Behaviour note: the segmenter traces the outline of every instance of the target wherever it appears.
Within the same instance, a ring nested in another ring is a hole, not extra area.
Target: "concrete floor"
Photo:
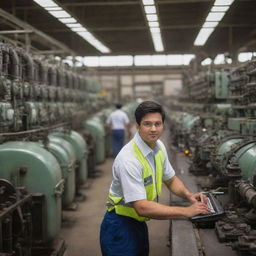
[[[99,234],[100,224],[106,210],[105,204],[108,193],[108,191],[112,176],[112,171],[111,171],[113,160],[112,158],[108,158],[102,165],[97,166],[97,168],[100,172],[98,177],[93,179],[89,179],[87,188],[82,190],[83,193],[86,197],[86,201],[78,203],[78,209],[75,211],[63,211],[63,217],[65,220],[61,231],[61,235],[68,245],[67,252],[67,256],[100,256],[101,254],[99,242]],[[167,247],[168,242],[169,222],[168,220],[150,220],[148,224],[150,236],[150,256],[169,256],[169,247]],[[165,204],[169,204],[169,194],[167,189],[163,188],[163,192],[160,201]]]

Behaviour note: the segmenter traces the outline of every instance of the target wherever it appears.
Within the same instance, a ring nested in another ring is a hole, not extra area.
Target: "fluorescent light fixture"
[[[63,23],[65,24],[70,23],[77,23],[77,20],[73,18],[59,18],[58,20]]]
[[[215,6],[224,6],[229,5],[229,6],[235,1],[233,0],[215,0],[214,5]]]
[[[54,1],[50,0],[32,0],[35,2],[39,5],[45,8],[46,7],[58,7],[58,6]]]
[[[145,5],[154,5],[154,0],[142,0],[144,6]]]
[[[200,46],[204,45],[207,40],[211,34],[214,30],[214,28],[201,28],[201,29],[194,43],[194,45],[199,46]]]
[[[65,25],[84,39],[89,43],[95,48],[101,52],[104,53],[109,53],[110,51],[111,50],[104,45],[89,32],[88,32],[86,28],[84,27],[75,19],[67,12],[53,1],[51,0],[32,0],[41,6],[46,10],[53,16],[56,18]]]
[[[94,37],[91,33],[87,31],[88,32],[78,32],[76,33],[85,39],[88,40],[90,40],[90,41],[94,39]]]
[[[161,34],[159,33],[156,33],[152,34],[152,36],[154,47],[157,52],[162,52],[164,49],[161,37]]]
[[[214,4],[211,9],[211,13],[210,11],[202,27],[197,36],[196,40],[194,41],[194,45],[199,46],[200,46],[204,45],[211,34],[214,30],[214,29],[223,18],[228,10],[230,6],[234,1],[235,0],[215,0]]]
[[[160,33],[160,28],[150,28],[151,33]]]
[[[224,18],[225,12],[210,12],[207,17],[206,20],[207,21],[218,21],[222,20],[223,16]]]
[[[71,17],[67,12],[62,10],[63,11],[49,11],[50,14],[57,18],[71,18]]]
[[[158,21],[158,18],[156,14],[147,14],[146,16],[148,21]]]
[[[211,10],[211,12],[226,12],[229,8],[229,6],[213,6]]]
[[[152,21],[148,22],[149,27],[159,27],[159,22],[157,21]]]
[[[46,7],[44,8],[48,11],[59,11],[64,10],[62,8],[58,7]]]
[[[144,6],[145,12],[147,14],[156,14],[156,7],[154,6]]]
[[[67,23],[66,26],[70,28],[82,28],[83,26],[79,23]]]
[[[202,27],[205,28],[215,28],[218,24],[220,22],[205,22]]]
[[[71,28],[72,31],[77,32],[87,32],[87,30],[83,27],[74,27],[76,28]]]

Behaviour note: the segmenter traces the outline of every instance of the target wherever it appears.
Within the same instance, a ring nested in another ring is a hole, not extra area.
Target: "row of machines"
[[[96,176],[95,166],[103,162],[107,156],[111,154],[110,135],[105,126],[105,121],[112,109],[106,99],[99,94],[101,87],[97,81],[75,72],[60,64],[53,64],[30,55],[24,50],[5,43],[0,43],[0,199],[0,255],[30,256],[37,255],[64,255],[67,244],[58,236],[62,223],[62,210],[75,210],[77,200],[83,200],[82,189],[90,177]]]
[[[172,140],[173,145],[188,156],[190,164],[189,171],[196,176],[201,189],[223,195],[217,196],[225,211],[225,216],[213,223],[209,221],[207,227],[214,227],[220,243],[224,243],[229,246],[240,255],[256,255],[256,149],[256,93],[256,61],[254,60],[237,67],[231,67],[203,70],[199,68],[187,71],[183,77],[183,87],[182,96],[165,101],[168,106]]]

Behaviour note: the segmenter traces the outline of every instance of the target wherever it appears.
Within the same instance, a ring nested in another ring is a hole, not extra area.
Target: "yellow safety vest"
[[[158,201],[158,196],[159,198],[162,188],[162,182],[164,163],[164,153],[162,149],[159,150],[155,156],[155,163],[156,167],[155,176],[155,183],[153,177],[153,171],[150,165],[147,160],[144,156],[139,148],[136,143],[133,143],[133,153],[134,155],[140,163],[142,167],[142,173],[146,192],[147,200],[152,201]],[[123,197],[119,197],[109,194],[107,203],[108,211],[115,209],[115,212],[120,215],[131,217],[139,221],[148,221],[149,218],[139,216],[133,207],[129,203],[125,204]]]

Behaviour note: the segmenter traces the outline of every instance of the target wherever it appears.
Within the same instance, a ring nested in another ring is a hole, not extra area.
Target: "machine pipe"
[[[238,189],[239,194],[245,199],[247,203],[248,203],[254,207],[255,210],[256,208],[256,191],[254,187],[247,181],[241,180],[243,181],[239,181],[236,185]]]

